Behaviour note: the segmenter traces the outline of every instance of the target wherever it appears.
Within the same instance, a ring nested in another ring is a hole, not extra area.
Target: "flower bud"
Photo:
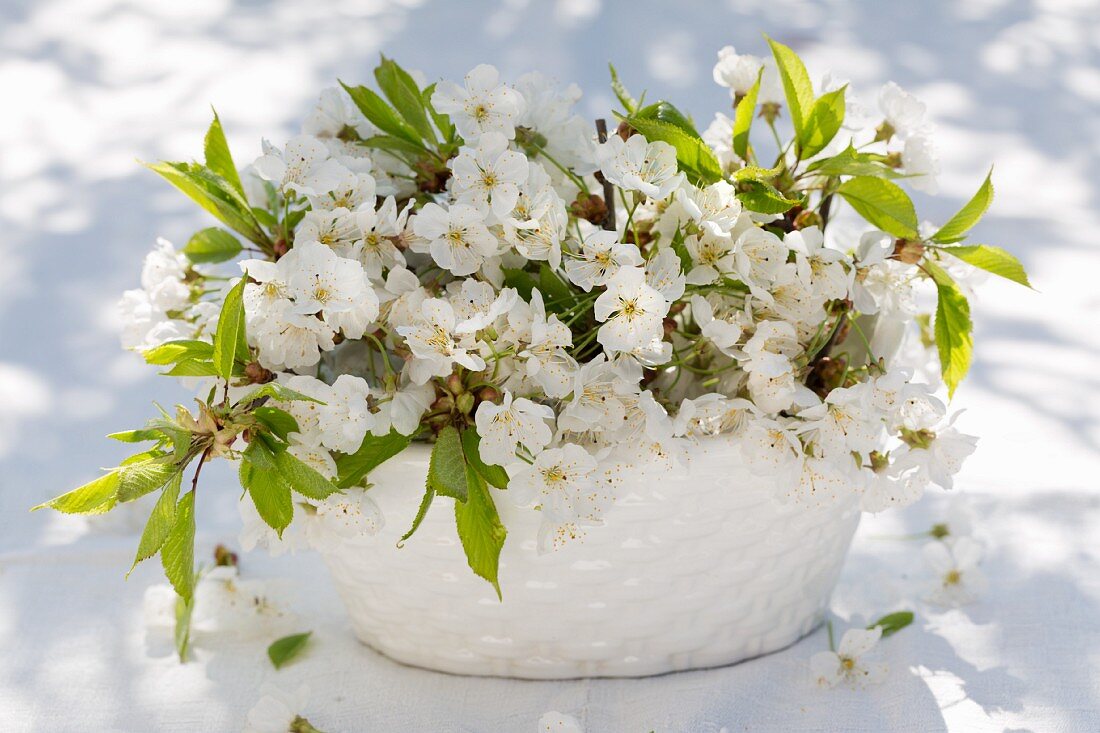
[[[216,566],[237,567],[239,563],[237,554],[228,549],[225,545],[219,543],[214,549],[214,558]]]
[[[897,239],[895,242],[893,256],[900,261],[910,265],[917,264],[922,258],[925,251],[925,247],[921,242],[917,241],[902,239]]]
[[[497,403],[502,397],[501,393],[495,388],[487,385],[478,392],[478,398],[480,401]]]
[[[766,120],[770,124],[774,124],[774,121],[778,118],[780,111],[780,104],[773,102],[765,102],[761,104],[760,109],[759,117]]]
[[[602,224],[606,217],[608,209],[603,197],[593,194],[587,194],[582,191],[570,206],[570,212],[576,217],[597,225]]]
[[[468,392],[465,392],[457,396],[455,403],[459,413],[466,415],[470,413],[474,406],[475,400],[474,395]]]
[[[254,361],[248,364],[244,370],[244,374],[249,384],[258,384],[269,383],[275,379],[275,374],[258,363]]]
[[[818,212],[811,210],[804,210],[795,217],[794,222],[794,229],[799,230],[815,226],[822,229],[824,225],[824,220]]]
[[[453,395],[457,395],[463,393],[465,390],[461,377],[456,374],[452,373],[445,380],[447,390]]]
[[[892,125],[887,121],[883,121],[876,129],[876,135],[873,142],[889,141],[894,135],[896,131]]]

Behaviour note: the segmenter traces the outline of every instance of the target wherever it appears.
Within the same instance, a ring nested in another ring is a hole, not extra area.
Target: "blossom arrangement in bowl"
[[[670,102],[635,100],[611,70],[618,124],[586,120],[573,111],[581,93],[534,72],[507,84],[490,65],[474,68],[461,82],[429,84],[385,57],[374,72],[379,92],[360,85],[325,90],[299,135],[238,170],[216,116],[206,136],[204,162],[163,162],[148,166],[218,219],[178,250],[164,240],[145,258],[141,288],[124,294],[125,345],[197,388],[197,407],[163,411],[145,426],[109,437],[146,446],[120,466],[45,505],[66,513],[99,513],[159,491],[134,563],[159,555],[169,581],[185,601],[193,595],[196,486],[204,463],[221,457],[239,464],[246,543],[279,550],[309,543],[327,555],[362,637],[404,659],[458,671],[534,674],[540,658],[551,675],[652,672],[729,661],[788,643],[817,622],[859,513],[912,503],[932,482],[946,488],[976,441],[953,428],[936,382],[953,392],[971,363],[971,319],[962,278],[976,268],[1028,284],[1021,265],[1002,248],[962,243],[993,199],[989,176],[971,200],[941,227],[921,223],[903,186],[932,189],[936,164],[923,104],[892,83],[881,90],[876,118],[833,79],[815,87],[797,54],[771,40],[768,61],[723,48],[713,74],[734,102],[704,130]],[[658,622],[600,657],[632,598],[622,567],[645,576],[674,620],[699,603],[718,609],[705,633],[670,638]],[[578,595],[592,602],[519,652],[530,625]],[[731,576],[699,575],[712,594],[677,587],[680,579],[721,566],[742,568]],[[432,649],[415,651],[394,642],[403,623]],[[602,560],[612,574],[590,583],[585,558]],[[507,649],[472,649],[506,626]],[[588,620],[606,611],[609,625],[587,636]],[[755,599],[751,618],[724,604]],[[446,586],[471,600],[443,604]],[[491,585],[456,571],[463,554],[473,573]],[[657,638],[655,658],[638,651]]]

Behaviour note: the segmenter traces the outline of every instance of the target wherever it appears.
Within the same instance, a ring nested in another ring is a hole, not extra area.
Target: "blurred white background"
[[[613,60],[630,89],[673,101],[704,123],[730,100],[709,78],[717,49],[726,44],[762,56],[764,31],[804,54],[815,80],[830,69],[869,99],[891,78],[924,99],[939,130],[942,172],[939,197],[916,196],[919,213],[941,222],[974,192],[992,162],[998,198],[972,238],[1011,249],[1024,262],[1039,293],[991,280],[974,300],[977,363],[955,402],[968,409],[959,425],[983,439],[957,484],[1012,509],[1010,525],[1028,542],[1002,548],[1025,572],[1086,576],[1096,561],[1100,518],[1100,206],[1100,5],[1094,0],[729,0],[725,2],[536,0],[338,0],[302,3],[291,0],[0,0],[0,553],[68,543],[86,531],[84,524],[26,511],[28,507],[91,477],[96,467],[113,464],[124,451],[100,436],[144,423],[154,399],[167,405],[190,397],[117,347],[114,303],[122,289],[136,286],[144,253],[160,234],[180,244],[207,219],[137,161],[197,157],[212,105],[218,110],[239,164],[257,156],[261,136],[278,144],[295,130],[323,87],[342,80],[366,83],[381,51],[433,79],[457,78],[480,61],[496,64],[507,78],[536,68],[585,89],[582,112],[605,117],[611,104],[606,63]],[[204,496],[208,530],[231,540],[236,528],[235,492]],[[1065,667],[1090,694],[1079,705],[1097,709],[1095,631],[1087,663]],[[36,589],[15,585],[19,591],[0,599],[0,634],[15,632],[20,607]],[[1075,581],[1054,602],[1100,604],[1095,572],[1091,581]],[[105,596],[118,590],[122,568],[107,568],[95,588]],[[1071,711],[1050,713],[1071,731],[1087,719]],[[1067,702],[1048,699],[1034,704],[1057,710]],[[155,567],[129,582],[150,582]]]

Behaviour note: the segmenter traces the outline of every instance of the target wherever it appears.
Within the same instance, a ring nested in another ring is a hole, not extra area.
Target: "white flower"
[[[888,670],[884,663],[866,659],[867,655],[874,649],[882,634],[882,628],[877,626],[871,629],[850,629],[843,635],[836,651],[819,652],[810,659],[810,666],[819,686],[831,688],[843,683],[855,687],[882,682]]]
[[[819,506],[838,501],[858,491],[859,484],[855,476],[855,467],[849,456],[826,457],[806,454],[800,465],[800,471],[796,481],[785,481],[783,485],[784,492],[782,499]]]
[[[306,533],[311,545],[316,549],[323,552],[334,550],[345,544],[360,544],[379,532],[384,525],[384,518],[376,503],[366,490],[359,488],[352,488],[331,495],[325,499],[316,503],[314,512],[306,524]]]
[[[698,235],[693,235],[685,239],[685,245],[694,265],[687,275],[686,280],[687,284],[700,285],[713,283],[724,275],[732,275],[736,267],[736,256],[733,238],[726,233],[718,232],[708,228]]]
[[[963,461],[977,449],[977,438],[960,432],[950,425],[935,432],[923,431],[918,444],[902,446],[896,453],[899,467],[906,468],[915,468],[928,476],[932,483],[950,491],[953,487],[953,477],[961,468]]]
[[[518,300],[518,292],[513,288],[505,288],[497,292],[489,283],[467,279],[461,281],[460,287],[455,288],[459,281],[452,282],[448,289],[449,300],[454,308],[457,321],[456,334],[472,334],[496,324],[499,319],[512,310]]]
[[[635,134],[625,141],[618,135],[613,135],[597,148],[597,156],[602,173],[608,180],[626,190],[636,190],[655,200],[665,199],[680,186],[683,180],[683,174],[678,172],[675,148],[662,141],[648,142],[641,134]]]
[[[486,259],[495,255],[499,245],[497,238],[489,231],[484,222],[484,216],[477,208],[463,204],[454,204],[449,210],[430,202],[422,208],[413,219],[413,229],[417,237],[428,241],[427,250],[438,265],[457,276],[471,275],[480,268]],[[417,242],[413,246],[416,251],[426,251]]]
[[[580,252],[566,260],[565,267],[569,280],[587,292],[591,291],[592,287],[605,284],[622,267],[641,265],[643,261],[640,252],[635,245],[620,242],[617,233],[600,230],[588,235],[583,241]]]
[[[439,82],[430,100],[437,111],[450,115],[452,121],[467,143],[474,143],[485,132],[498,132],[510,139],[515,136],[515,126],[524,111],[524,101],[522,95],[515,90],[499,82],[499,73],[495,67],[483,64],[476,67],[465,76],[465,86],[461,87],[449,81]]]
[[[339,180],[327,192],[309,197],[312,210],[317,211],[344,209],[350,212],[354,212],[364,208],[373,208],[376,200],[376,181],[372,175],[362,170],[345,170]],[[352,162],[345,159],[344,163],[356,165],[360,168],[370,167],[370,159],[356,159]]]
[[[525,101],[525,111],[518,125],[538,133],[546,139],[542,146],[560,165],[573,169],[578,175],[586,175],[596,169],[592,123],[583,117],[573,113],[573,107],[582,95],[580,88],[573,83],[561,91],[555,81],[538,72],[530,72],[518,78],[514,86],[522,95]]]
[[[866,470],[862,472],[862,492],[860,498],[861,511],[876,513],[887,509],[907,506],[920,499],[929,482],[927,474],[914,470],[908,470],[894,461],[878,472]]]
[[[664,299],[670,303],[677,301],[682,297],[685,291],[686,284],[679,257],[672,248],[667,247],[660,250],[646,262],[645,267],[646,282],[650,287],[659,292]]]
[[[349,255],[360,262],[370,279],[380,280],[384,270],[403,267],[407,264],[405,258],[394,242],[405,237],[408,217],[412,206],[411,200],[399,213],[394,197],[390,196],[385,199],[381,207],[376,211],[370,207],[361,208],[354,216],[359,235],[355,243],[353,253]]]
[[[486,213],[490,212],[498,221],[509,215],[516,206],[521,188],[528,178],[528,161],[522,153],[508,149],[508,139],[499,132],[488,132],[481,136],[475,149],[464,147],[451,163],[453,178],[452,190],[459,202],[472,205]]]
[[[726,318],[715,318],[715,311],[710,301],[700,295],[693,295],[690,300],[692,317],[700,327],[702,335],[709,340],[721,351],[730,356],[735,356],[738,352],[734,347],[740,339],[742,332],[742,327],[737,321]]]
[[[939,189],[937,178],[939,171],[939,165],[937,152],[931,136],[922,132],[910,135],[905,141],[902,151],[902,167],[908,177],[907,182],[917,190],[936,195]]]
[[[622,426],[626,413],[626,399],[637,392],[636,386],[623,377],[615,365],[607,361],[605,355],[600,354],[591,361],[582,365],[576,372],[572,389],[573,395],[560,414],[558,424],[560,429],[578,432],[591,431],[613,431]]]
[[[512,393],[505,391],[502,403],[498,405],[487,401],[480,403],[475,416],[477,432],[480,437],[479,452],[483,460],[489,464],[508,466],[515,462],[517,446],[523,445],[531,455],[536,455],[551,441],[554,412],[549,406],[538,404],[524,398],[513,399]]]
[[[292,300],[280,299],[269,304],[265,310],[258,310],[250,314],[248,334],[249,340],[259,349],[258,360],[267,369],[293,369],[312,366],[319,362],[320,352],[334,349],[333,332],[331,326],[315,316],[299,313]]]
[[[615,273],[607,284],[607,289],[595,300],[594,311],[596,319],[603,323],[597,334],[597,339],[607,350],[630,352],[648,347],[663,337],[663,319],[668,310],[669,304],[659,292],[646,283],[646,272],[640,267],[622,267]]]
[[[718,60],[713,70],[713,77],[716,83],[730,89],[731,97],[747,94],[756,81],[764,62],[758,57],[747,54],[737,55],[733,46],[726,46],[718,51]]]
[[[392,429],[403,435],[412,435],[419,428],[420,420],[435,399],[435,392],[432,386],[428,384],[420,385],[408,384],[384,396],[378,405],[379,411],[374,415],[371,433],[380,437],[387,435]]]
[[[145,256],[141,276],[142,289],[148,294],[150,302],[165,312],[185,307],[189,301],[190,291],[185,282],[188,259],[181,253],[176,251],[170,242],[162,238],[158,238],[154,249]]]
[[[822,404],[803,410],[800,415],[806,422],[803,430],[815,430],[815,442],[829,454],[838,455],[850,452],[866,455],[880,446],[881,422],[869,404],[870,393],[860,385],[853,387],[832,389]]]
[[[370,390],[366,381],[359,377],[341,373],[333,383],[328,393],[325,405],[321,408],[319,424],[322,444],[331,450],[349,453],[357,451],[370,428],[374,418],[368,404]]]
[[[983,555],[981,544],[968,537],[961,537],[951,542],[934,541],[925,545],[922,550],[923,557],[936,577],[928,594],[928,600],[938,605],[949,607],[964,605],[973,602],[984,592],[988,584],[984,574],[977,568]]]
[[[150,301],[149,294],[144,290],[139,289],[125,291],[116,306],[122,323],[121,341],[123,348],[143,351],[168,341],[187,337],[180,321],[169,318],[165,312]]]
[[[803,458],[801,443],[793,432],[776,420],[764,418],[750,420],[744,429],[741,439],[741,454],[749,470],[757,475],[777,476],[782,484],[798,478]]]
[[[361,137],[365,138],[373,135],[373,128],[353,103],[344,90],[336,87],[330,87],[322,90],[317,105],[302,125],[302,133],[320,138],[335,138],[348,127],[353,130]]]
[[[538,733],[585,733],[579,721],[575,717],[556,711],[548,711],[541,716],[538,723]]]
[[[565,444],[560,448],[548,449],[539,454],[533,463],[512,477],[509,483],[508,495],[519,505],[525,506],[536,500],[547,518],[561,522],[573,520],[579,516],[587,494],[592,493],[595,485],[592,475],[598,465],[596,461],[585,449],[573,444]]]
[[[325,321],[334,330],[341,330],[347,338],[361,338],[370,322],[378,315],[378,299],[362,266],[356,261],[340,257],[331,249],[318,242],[304,242],[295,246],[279,262],[279,267],[289,273],[286,282],[287,293],[294,301],[294,311],[304,315],[323,313]]]
[[[539,163],[529,162],[527,178],[520,190],[514,210],[502,220],[505,239],[515,247],[516,251],[530,260],[547,261],[554,270],[560,265],[562,252],[561,243],[568,225],[568,217],[564,202],[554,189],[550,177]]]
[[[254,170],[262,178],[275,184],[277,188],[303,195],[318,195],[326,193],[337,187],[346,174],[346,168],[329,156],[329,150],[321,140],[307,135],[301,135],[291,139],[282,151],[265,144],[265,154],[253,163]]]
[[[288,693],[270,684],[265,684],[261,689],[264,695],[248,712],[245,733],[289,733],[294,725],[301,725],[300,713],[306,706],[309,696],[309,688],[305,686],[300,687],[292,693]]]
[[[565,349],[572,345],[572,332],[552,313],[547,319],[541,293],[535,288],[532,292],[530,329],[527,348],[520,352],[519,357],[526,359],[526,374],[541,387],[548,397],[559,398],[566,396],[572,388],[574,375],[579,367],[576,361]]]
[[[926,107],[924,103],[893,82],[888,82],[879,92],[878,103],[886,121],[900,138],[904,138],[926,127]]]
[[[300,243],[309,242],[318,242],[327,247],[331,248],[342,257],[346,257],[350,247],[358,237],[359,233],[354,217],[349,209],[341,207],[330,210],[315,208],[305,214],[295,231],[295,241]]]
[[[736,241],[736,271],[749,286],[754,289],[754,294],[774,281],[786,262],[789,249],[775,234],[758,227],[752,227],[743,232]]]
[[[408,364],[409,374],[415,384],[424,384],[433,376],[447,376],[452,372],[454,363],[474,371],[480,371],[486,367],[481,357],[470,353],[455,340],[456,317],[453,308],[447,300],[432,298],[422,304],[420,316],[412,326],[402,326],[397,329],[398,333],[405,337],[414,357]]]
[[[242,549],[247,552],[259,546],[265,549],[272,556],[279,556],[287,552],[295,553],[299,550],[308,548],[308,544],[301,521],[293,521],[283,532],[281,537],[260,517],[250,497],[245,497],[236,503],[242,520],[242,528],[237,539]]]

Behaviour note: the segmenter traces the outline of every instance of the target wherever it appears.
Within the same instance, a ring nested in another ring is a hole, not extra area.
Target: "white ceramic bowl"
[[[385,514],[386,526],[367,546],[342,548],[324,555],[358,636],[369,645],[400,662],[453,673],[547,679],[604,676],[639,676],[729,664],[783,648],[817,627],[834,587],[860,514],[854,502],[817,508],[776,504],[774,483],[747,474],[736,447],[722,437],[706,440],[693,450],[689,469],[655,479],[650,476],[625,481],[622,499],[608,512],[608,526],[592,529],[584,540],[549,554],[537,554],[538,512],[513,506],[504,491],[492,490],[508,534],[500,560],[501,603],[490,585],[470,572],[456,533],[451,499],[437,498],[418,532],[399,550],[395,543],[411,524],[423,492],[429,448],[417,445],[373,471],[371,493]]]

